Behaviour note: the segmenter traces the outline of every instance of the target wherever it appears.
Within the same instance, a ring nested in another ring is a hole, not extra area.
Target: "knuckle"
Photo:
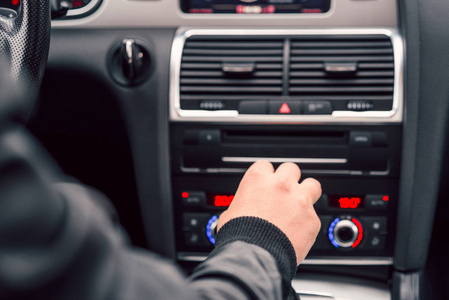
[[[280,178],[276,181],[275,186],[276,190],[283,192],[289,192],[292,190],[292,186],[288,179],[286,178]]]
[[[265,173],[264,170],[264,165],[265,165],[270,162],[266,161],[261,160],[257,161],[256,161],[247,172],[247,175],[251,177],[259,177]]]

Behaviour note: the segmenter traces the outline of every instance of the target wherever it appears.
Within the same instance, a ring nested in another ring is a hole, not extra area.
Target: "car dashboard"
[[[439,224],[435,212],[443,191],[448,100],[443,83],[448,76],[444,67],[449,59],[442,49],[449,44],[444,14],[449,8],[443,1],[342,0],[316,1],[261,1],[94,0],[74,2],[66,17],[53,21],[51,47],[46,75],[30,128],[60,163],[66,172],[99,189],[110,197],[133,243],[175,260],[188,271],[205,259],[213,248],[217,218],[231,203],[243,173],[255,160],[266,159],[276,166],[285,161],[298,163],[304,178],[313,177],[321,181],[323,193],[315,207],[321,221],[321,229],[314,246],[300,267],[293,285],[304,299],[424,299],[429,296],[425,273],[434,224]]]

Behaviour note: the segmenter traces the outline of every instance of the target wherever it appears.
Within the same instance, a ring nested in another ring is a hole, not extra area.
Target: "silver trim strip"
[[[93,0],[90,2],[85,6],[81,8],[73,9],[68,10],[66,17],[74,17],[82,15],[90,12],[90,11],[95,9],[100,4],[102,0]]]
[[[300,264],[305,265],[359,265],[374,266],[372,265],[380,266],[384,266],[393,265],[393,257],[352,257],[348,258],[334,257],[327,257],[325,258],[307,258]],[[203,262],[207,257],[207,255],[199,255],[180,252],[177,257],[180,261]]]
[[[296,293],[300,296],[316,297],[323,298],[335,299],[336,298],[332,295],[334,294],[318,292],[313,291],[301,290],[296,290]]]
[[[313,123],[318,124],[322,123],[349,124],[364,124],[401,123],[403,119],[403,70],[404,50],[403,41],[397,30],[392,28],[352,29],[304,29],[300,30],[292,29],[197,29],[179,28],[176,34],[172,46],[170,66],[170,120],[174,122],[210,122],[275,124],[280,123],[300,124]],[[226,36],[245,35],[268,36],[277,36],[352,35],[380,35],[390,36],[393,45],[395,72],[393,102],[393,107],[391,111],[368,111],[362,112],[340,111],[334,111],[332,115],[259,115],[239,115],[236,110],[213,111],[191,110],[181,110],[180,105],[180,70],[183,47],[186,39],[192,36],[215,36],[219,35]]]
[[[348,160],[344,158],[290,158],[268,157],[222,157],[222,162],[241,163],[253,163],[259,160],[266,160],[272,163],[280,163],[289,162],[305,164],[345,164]]]

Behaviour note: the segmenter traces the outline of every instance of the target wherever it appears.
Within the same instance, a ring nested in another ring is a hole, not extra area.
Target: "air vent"
[[[203,99],[241,99],[241,97],[260,96],[281,96],[283,89],[282,81],[283,69],[283,47],[284,41],[280,39],[237,39],[191,38],[186,41],[182,56],[180,79],[180,94],[181,102],[195,101]]]
[[[394,57],[392,44],[390,38],[385,36],[371,36],[367,37],[355,36],[323,36],[312,38],[308,37],[291,39],[291,47],[289,93],[292,96],[299,96],[303,99],[354,100],[354,104],[367,104],[371,103],[380,104],[381,110],[392,110],[394,87]]]
[[[180,29],[173,42],[171,62],[170,117],[172,121],[186,121],[264,123],[311,123],[315,122],[352,123],[402,123],[403,103],[403,40],[395,30],[381,29],[328,29],[303,30],[213,29]]]

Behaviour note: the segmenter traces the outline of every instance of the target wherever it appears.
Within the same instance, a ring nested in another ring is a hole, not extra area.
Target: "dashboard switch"
[[[350,134],[349,142],[351,146],[368,147],[372,146],[372,136],[371,132],[353,131],[351,131]]]
[[[364,249],[367,250],[374,250],[383,249],[385,248],[386,240],[386,236],[374,235],[369,238],[364,246]]]
[[[286,101],[269,101],[268,108],[269,114],[282,114],[286,115],[291,114],[300,114],[300,102]]]
[[[183,204],[190,206],[202,206],[206,205],[206,196],[205,192],[195,191],[184,191],[186,192],[182,192],[181,196],[183,200]]]
[[[365,202],[365,208],[368,210],[385,210],[388,208],[389,198],[388,196],[380,194],[379,195],[373,194],[368,194],[370,195],[366,195]]]
[[[221,140],[221,134],[220,130],[200,130],[198,136],[199,144],[219,144]]]
[[[238,109],[239,114],[266,114],[267,112],[267,101],[257,101],[259,100],[253,101],[249,101],[243,100],[245,101],[240,101]]]
[[[319,115],[332,114],[332,106],[330,102],[328,101],[307,101],[303,103],[304,107],[304,113],[307,114],[315,114]]]

